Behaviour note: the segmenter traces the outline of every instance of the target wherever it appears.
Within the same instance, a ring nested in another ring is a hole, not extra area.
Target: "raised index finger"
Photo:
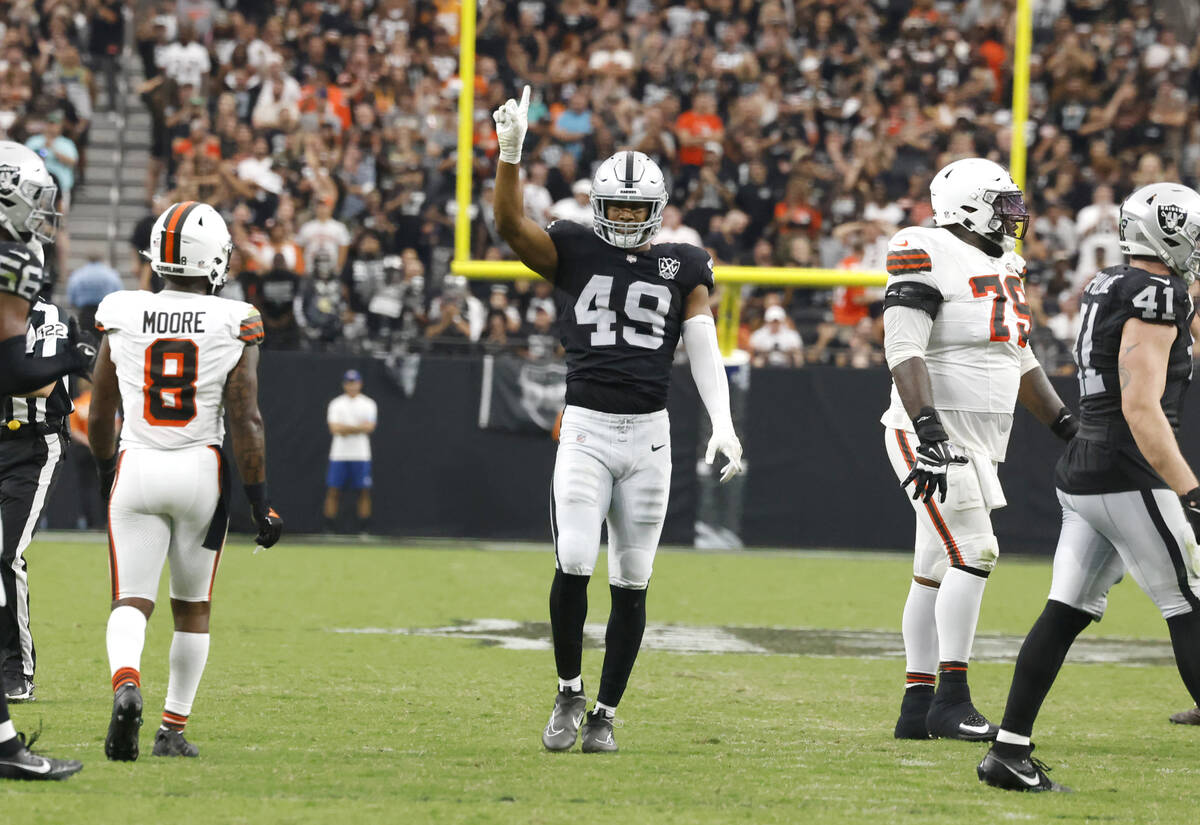
[[[522,94],[519,106],[522,113],[527,112],[529,106],[530,94],[530,85],[525,85]]]

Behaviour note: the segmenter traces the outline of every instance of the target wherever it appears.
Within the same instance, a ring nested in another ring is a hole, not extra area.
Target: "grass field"
[[[973,773],[984,746],[953,742],[897,742],[890,737],[904,679],[902,659],[802,655],[642,653],[620,711],[617,755],[547,754],[538,741],[555,690],[551,653],[461,639],[334,630],[428,628],[481,619],[544,622],[553,559],[547,549],[488,552],[464,546],[283,545],[253,556],[245,544],[227,547],[214,595],[213,646],[188,733],[201,749],[200,759],[106,763],[102,752],[111,699],[104,643],[108,593],[104,544],[40,541],[29,551],[35,630],[39,653],[38,702],[12,708],[19,729],[45,727],[41,748],[49,754],[85,760],[84,772],[65,783],[0,785],[4,823],[148,822],[347,823],[915,823],[1056,822],[1180,823],[1194,820],[1200,796],[1200,729],[1168,725],[1166,715],[1191,704],[1172,666],[1067,665],[1047,703],[1034,737],[1055,778],[1078,789],[1074,795],[1018,795],[981,787]],[[896,629],[911,567],[907,556],[767,553],[709,554],[664,551],[659,556],[649,602],[650,622],[710,627]],[[980,632],[1023,635],[1039,611],[1050,579],[1048,563],[1004,559],[990,582]],[[1127,581],[1114,590],[1109,618],[1084,634],[1143,639],[1161,646],[1166,628],[1142,593]],[[165,610],[152,619],[142,669],[147,708],[141,747],[147,755],[165,691],[170,622]],[[971,667],[976,704],[998,721],[1013,666],[980,661]],[[593,584],[591,622],[604,622],[609,606],[602,571]],[[585,650],[585,681],[593,698],[600,667],[600,650]]]

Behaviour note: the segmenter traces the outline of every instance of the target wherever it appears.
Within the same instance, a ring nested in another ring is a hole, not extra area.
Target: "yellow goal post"
[[[456,208],[452,272],[472,279],[501,280],[533,279],[539,277],[518,261],[494,261],[472,260],[470,256],[470,210],[472,205],[473,169],[475,46],[477,4],[472,0],[462,0],[461,5],[459,41],[460,54],[459,77],[460,81],[456,173]],[[807,268],[734,266],[718,265],[714,273],[720,294],[718,317],[718,336],[723,354],[728,356],[736,348],[741,307],[741,285],[776,286],[798,288],[829,288],[841,286],[883,286],[887,280],[885,272]],[[1015,22],[1013,89],[1010,156],[1010,169],[1015,182],[1023,188],[1026,169],[1026,147],[1024,138],[1028,113],[1029,62],[1032,38],[1032,0],[1018,0]]]

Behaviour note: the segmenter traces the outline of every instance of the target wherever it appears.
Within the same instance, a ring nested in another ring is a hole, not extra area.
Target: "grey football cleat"
[[[1187,725],[1200,725],[1200,707],[1193,707],[1193,708],[1173,714],[1169,718],[1171,723]]]
[[[105,742],[105,752],[108,759],[115,761],[136,761],[139,754],[138,738],[142,720],[143,703],[139,688],[131,683],[123,685],[114,695],[113,707],[109,730]]]
[[[551,715],[542,735],[542,743],[547,750],[556,752],[567,751],[574,746],[586,711],[587,699],[582,690],[577,692],[560,690],[557,694]]]
[[[27,780],[63,780],[80,771],[83,766],[79,760],[64,760],[49,758],[32,752],[25,743],[23,734],[17,734],[21,741],[21,746],[17,752],[8,756],[0,756],[0,778]],[[27,743],[31,746],[36,737],[36,732]]]
[[[597,710],[587,713],[586,722],[582,727],[581,750],[585,753],[617,752],[618,748],[613,732],[613,719],[601,711]]]
[[[198,757],[198,747],[186,740],[182,731],[161,727],[156,731],[152,755],[170,757]]]

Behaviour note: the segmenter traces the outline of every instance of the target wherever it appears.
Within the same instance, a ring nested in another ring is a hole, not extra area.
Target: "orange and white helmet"
[[[225,282],[232,249],[231,236],[223,218],[212,206],[194,201],[171,204],[157,219],[152,230],[150,248],[147,254],[152,271],[161,276],[184,277],[201,277],[206,278],[214,291]]]

